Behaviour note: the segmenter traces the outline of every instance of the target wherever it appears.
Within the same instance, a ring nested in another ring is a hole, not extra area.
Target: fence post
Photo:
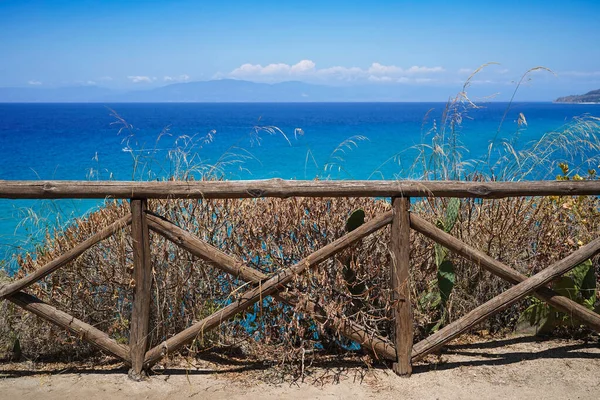
[[[145,212],[147,205],[147,199],[131,199],[132,226],[131,230],[132,236],[135,291],[130,326],[130,335],[129,342],[132,367],[129,372],[129,377],[134,380],[142,380],[146,375],[143,366],[145,354],[148,346],[147,340],[149,325],[151,295],[152,271],[150,256],[148,227]]]
[[[410,218],[409,214],[410,202],[409,197],[392,197],[393,219],[391,225],[391,238],[390,249],[392,258],[391,271],[391,286],[395,302],[394,314],[395,344],[397,356],[397,360],[393,365],[394,372],[398,375],[410,376],[412,371],[411,358],[413,339],[413,324],[410,298],[409,275],[410,231]]]

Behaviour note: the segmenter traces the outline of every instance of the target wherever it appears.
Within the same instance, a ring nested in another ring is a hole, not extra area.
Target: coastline
[[[554,101],[551,103],[556,104],[572,104],[589,105],[599,105],[600,103],[600,102],[568,102]]]

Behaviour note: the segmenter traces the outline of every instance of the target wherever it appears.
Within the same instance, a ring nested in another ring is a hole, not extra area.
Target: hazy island
[[[593,90],[585,94],[581,95],[572,95],[558,98],[554,101],[557,103],[600,103],[600,89],[596,89],[598,90]]]

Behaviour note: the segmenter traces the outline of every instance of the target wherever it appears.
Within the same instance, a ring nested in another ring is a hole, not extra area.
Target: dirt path
[[[344,368],[336,367],[321,371],[313,369],[303,382],[276,384],[258,383],[254,378],[269,371],[249,371],[242,366],[216,370],[211,367],[188,370],[184,368],[167,370],[163,375],[156,375],[141,383],[131,382],[121,370],[64,372],[57,368],[50,374],[30,371],[26,363],[0,365],[0,399],[61,399],[77,398],[86,400],[109,399],[212,399],[344,399],[357,398],[380,399],[398,398],[409,399],[600,399],[600,347],[598,342],[566,341],[557,340],[538,342],[529,337],[449,346],[440,358],[415,366],[415,372],[411,378],[399,378],[386,369],[368,370],[357,367]]]

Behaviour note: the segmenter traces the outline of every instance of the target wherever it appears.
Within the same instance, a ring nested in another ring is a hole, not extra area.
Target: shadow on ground
[[[413,366],[413,374],[420,374],[432,371],[450,370],[462,367],[470,367],[504,365],[539,359],[597,359],[600,355],[591,349],[600,349],[600,345],[597,341],[581,342],[556,342],[550,347],[539,351],[529,350],[527,344],[551,342],[537,337],[518,337],[473,343],[446,345],[437,361],[434,357]],[[179,365],[155,370],[152,374],[165,376],[174,375],[216,375],[266,370],[276,365],[271,362],[251,360],[221,349],[217,349],[197,355],[193,363],[179,363]],[[39,368],[30,362],[18,363],[0,363],[0,378],[14,378],[47,374],[53,375],[64,374],[99,374],[104,375],[127,374],[128,367],[117,361],[113,361],[100,365],[88,364],[68,364],[52,365],[52,363],[38,363]],[[336,358],[315,357],[311,362],[309,367],[326,370],[337,370],[366,369],[366,363],[355,355],[346,358],[334,357]],[[383,370],[388,369],[387,365],[381,363],[373,366],[373,368]],[[520,351],[514,351],[517,346]]]
[[[507,365],[527,361],[541,359],[597,359],[600,354],[588,350],[600,348],[600,344],[596,341],[583,342],[579,341],[575,343],[566,341],[562,343],[554,341],[557,345],[538,351],[530,351],[527,346],[517,346],[523,347],[524,351],[515,351],[514,346],[530,343],[543,343],[553,341],[531,336],[488,341],[475,343],[448,345],[444,347],[442,353],[449,361],[432,362],[424,364],[418,364],[413,367],[413,373],[423,373],[435,370],[446,370],[464,367]],[[465,360],[454,361],[457,357]],[[506,347],[506,352],[501,351]]]

